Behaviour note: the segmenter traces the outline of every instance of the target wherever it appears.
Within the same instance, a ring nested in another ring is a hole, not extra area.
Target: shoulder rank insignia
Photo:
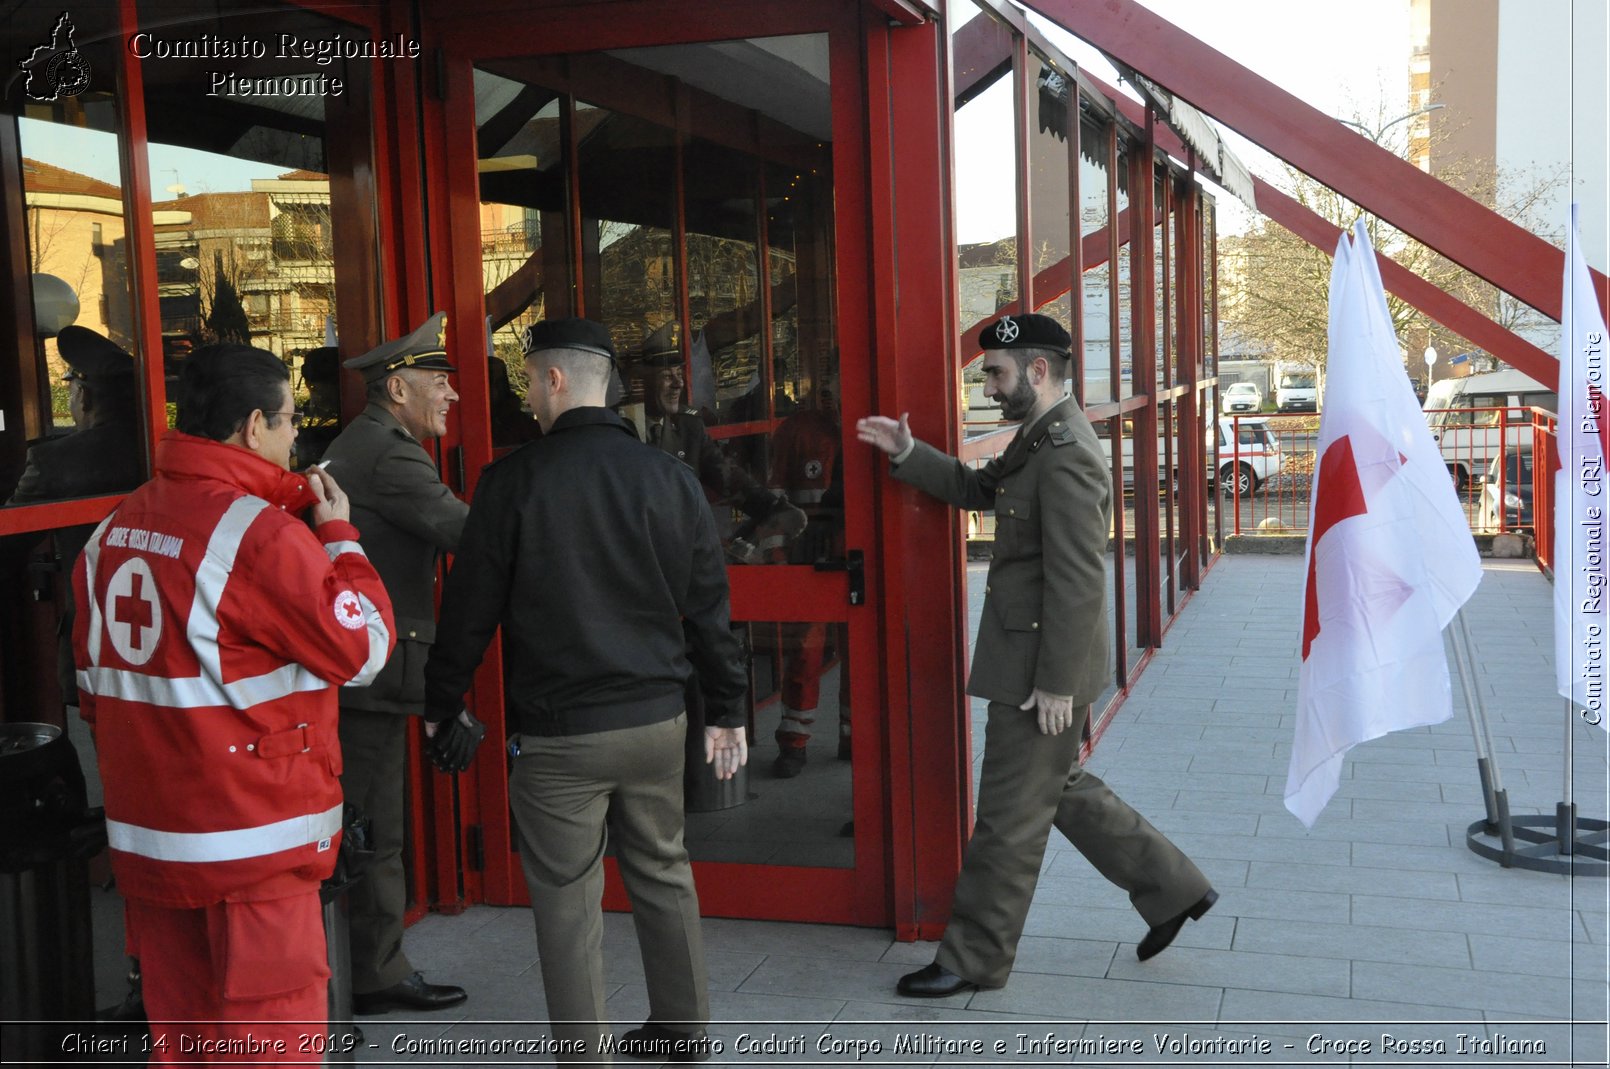
[[[1055,420],[1048,429],[1047,436],[1056,447],[1068,444],[1075,440],[1075,434],[1073,426],[1067,420]]]

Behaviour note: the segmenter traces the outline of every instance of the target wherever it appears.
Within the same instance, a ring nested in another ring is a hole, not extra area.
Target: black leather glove
[[[427,741],[426,752],[437,769],[445,773],[459,773],[467,770],[473,759],[477,748],[486,734],[486,727],[465,708],[454,718],[440,723],[434,736]]]

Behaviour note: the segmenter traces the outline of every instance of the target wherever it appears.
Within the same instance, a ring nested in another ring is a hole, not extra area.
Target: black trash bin
[[[0,723],[0,1019],[9,1022],[0,1032],[0,1062],[76,1060],[63,1053],[63,1038],[95,1018],[93,950],[87,861],[106,845],[104,814],[87,806],[86,785],[76,752],[61,728],[43,723]]]
[[[330,974],[327,1005],[328,1029],[325,1065],[354,1063],[356,1047],[362,1042],[362,1034],[352,1019],[352,972],[350,948],[349,907],[350,889],[364,877],[364,870],[373,853],[368,820],[355,805],[348,803],[343,808],[343,838],[334,873],[321,885],[321,898]]]

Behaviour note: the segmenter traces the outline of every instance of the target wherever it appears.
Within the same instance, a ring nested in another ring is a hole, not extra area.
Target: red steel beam
[[[1554,381],[1558,363],[1544,351],[1377,251],[1376,255],[1385,288],[1458,335],[1540,381]],[[1333,252],[1342,230],[1254,175],[1255,196],[1259,211],[1328,254]],[[956,46],[968,48],[968,69],[975,81],[964,83],[969,90],[981,77],[1010,63],[1013,47],[1009,31],[991,18],[977,18],[956,34]],[[1145,124],[1145,107],[1084,70],[1083,77],[1115,103],[1122,116],[1139,125]],[[1034,291],[1038,305],[1062,295],[1049,283],[1068,268],[1065,260],[1035,275]],[[1086,270],[1107,261],[1105,229],[1083,239]],[[1161,126],[1156,133],[1157,144],[1176,158],[1187,159],[1188,149],[1170,129]],[[962,335],[962,359],[964,364],[978,356],[977,337],[990,318],[974,324]],[[1012,302],[995,314],[1014,314],[1021,311],[1021,302]],[[956,107],[966,103],[958,89]],[[975,24],[987,24],[969,35]],[[963,86],[958,62],[958,87]],[[1124,232],[1124,221],[1120,220],[1119,234]]]
[[[1560,319],[1562,251],[1377,145],[1131,0],[1023,0],[1025,5],[1160,84],[1310,176],[1553,319]],[[1595,290],[1605,291],[1606,277],[1594,271]]]
[[[1539,381],[1548,382],[1557,378],[1557,361],[1547,353],[1376,250],[1376,256],[1385,288],[1460,336],[1502,359]],[[1328,254],[1333,253],[1342,233],[1341,229],[1257,176],[1253,180],[1258,211]],[[1121,113],[1134,122],[1144,122],[1146,108],[1086,73],[1087,79],[1114,99]],[[1188,150],[1168,127],[1160,127],[1155,134],[1158,145],[1179,159],[1188,159]]]

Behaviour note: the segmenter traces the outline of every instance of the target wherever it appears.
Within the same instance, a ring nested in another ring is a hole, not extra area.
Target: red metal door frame
[[[495,59],[795,33],[828,33],[833,105],[837,300],[844,421],[847,427],[870,406],[873,362],[895,359],[873,324],[873,291],[893,284],[868,270],[878,255],[868,228],[878,209],[868,201],[890,192],[867,178],[887,156],[883,142],[867,133],[868,114],[887,112],[886,101],[868,109],[868,36],[893,33],[882,13],[863,15],[857,4],[815,5],[727,0],[680,8],[627,1],[607,6],[536,5],[528,17],[512,18],[503,4],[428,4],[422,34],[430,51],[439,49],[443,91],[423,93],[427,202],[438,225],[432,228],[431,258],[441,267],[434,274],[438,304],[449,309],[451,343],[462,367],[484,366],[475,132],[473,113],[473,65]],[[891,873],[901,866],[888,852],[891,800],[884,773],[888,735],[873,737],[857,726],[854,786],[856,868],[843,869],[695,862],[703,911],[711,915],[883,925],[892,920]],[[733,616],[778,618],[778,604],[788,604],[802,619],[831,617],[847,623],[852,663],[867,666],[852,678],[852,709],[870,711],[888,707],[880,611],[870,605],[848,608],[846,577],[784,566],[739,568],[733,572]],[[461,780],[455,830],[462,841],[481,844],[485,868],[478,881],[464,875],[466,899],[525,903],[524,879],[508,846],[508,784],[501,761],[482,762]],[[851,436],[844,453],[846,500],[865,504],[847,509],[847,546],[866,549],[868,590],[879,591],[880,529],[872,460]],[[489,428],[466,413],[486,410],[466,394],[462,434],[468,490],[491,453]],[[476,677],[475,701],[495,738],[502,730],[501,664],[493,651]],[[627,903],[611,863],[605,905],[622,909]],[[499,34],[486,35],[474,12],[496,5]],[[951,826],[950,853],[959,855],[959,836]],[[446,850],[438,850],[438,871],[450,860]]]

